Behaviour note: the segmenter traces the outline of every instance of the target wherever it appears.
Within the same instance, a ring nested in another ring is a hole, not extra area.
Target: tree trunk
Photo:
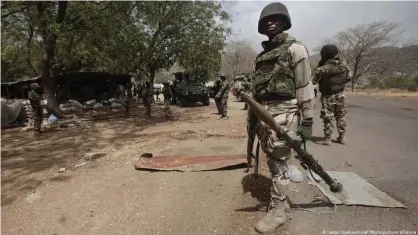
[[[51,66],[55,53],[56,42],[57,36],[55,29],[57,27],[50,27],[47,23],[46,19],[45,10],[46,4],[45,6],[42,2],[38,2],[38,12],[42,22],[43,22],[42,27],[43,27],[42,31],[44,44],[42,61],[41,66],[41,79],[47,101],[47,110],[52,113],[59,118],[67,118],[62,113],[59,108],[55,93],[55,83],[54,78],[51,73],[52,71]],[[58,25],[59,26],[64,21],[66,10],[67,10],[68,2],[64,1],[58,3],[58,13],[55,22],[55,26]],[[47,30],[52,28],[54,31]]]

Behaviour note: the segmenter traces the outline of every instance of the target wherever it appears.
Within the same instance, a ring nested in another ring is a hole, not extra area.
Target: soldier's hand
[[[303,119],[300,126],[298,127],[297,134],[298,134],[304,137],[308,138],[312,136],[313,128],[313,118],[309,118],[307,119]]]

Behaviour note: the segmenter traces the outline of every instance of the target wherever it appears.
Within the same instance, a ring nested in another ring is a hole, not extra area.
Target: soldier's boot
[[[323,140],[322,145],[330,146],[331,144],[331,137],[329,136],[325,136],[324,138],[324,142]]]
[[[347,145],[345,144],[347,143],[345,138],[343,134],[340,134],[338,138],[337,139],[337,143],[339,143],[343,145]]]
[[[228,116],[224,115],[223,115],[218,119],[223,120],[227,120],[228,118]]]
[[[255,226],[256,231],[263,234],[270,233],[274,232],[279,226],[283,225],[290,216],[290,207],[286,199],[285,186],[290,182],[289,176],[287,172],[287,163],[284,161],[279,161],[270,159],[267,161],[270,170],[272,174],[272,184],[270,192],[271,196],[271,199],[268,212]]]

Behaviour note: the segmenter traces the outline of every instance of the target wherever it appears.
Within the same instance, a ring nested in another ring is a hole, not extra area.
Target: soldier
[[[250,95],[251,85],[251,79],[248,75],[247,78],[244,84],[243,85],[244,90],[243,91],[245,94]],[[244,107],[242,110],[246,110],[248,109],[248,105],[247,102],[245,102]]]
[[[146,116],[150,118],[151,118],[151,107],[153,92],[152,87],[149,81],[147,80],[146,79],[144,86],[142,90],[142,98],[143,104],[146,110]]]
[[[30,86],[31,89],[28,94],[28,98],[32,107],[34,111],[34,132],[35,134],[39,134],[42,132],[41,129],[42,122],[43,118],[43,109],[41,103],[42,97],[41,99],[40,91],[40,87],[38,83],[32,83]]]
[[[214,85],[213,90],[215,103],[217,108],[218,114],[219,115],[221,115],[221,99],[217,99],[216,96],[221,87],[221,81],[219,80],[217,80]]]
[[[266,107],[267,111],[273,116],[278,125],[282,126],[290,135],[295,137],[299,136],[308,137],[312,135],[314,96],[314,90],[311,77],[311,72],[308,52],[305,46],[288,33],[283,32],[291,28],[291,20],[286,6],[281,3],[270,3],[262,10],[258,24],[258,33],[268,36],[269,40],[261,43],[264,49],[256,58],[254,75],[253,73],[251,92],[255,100]],[[291,149],[284,140],[274,132],[264,123],[260,121],[250,109],[248,113],[248,138],[247,155],[251,156],[255,136],[257,131],[261,147],[268,159],[267,163],[271,174],[272,182],[270,193],[270,202],[267,214],[254,226],[259,233],[269,233],[285,223],[290,209],[287,199],[286,187],[290,180],[287,161],[291,155]]]
[[[172,97],[173,99],[173,94],[170,86],[168,82],[164,82],[162,91],[164,98],[164,111],[167,119],[171,117],[171,113],[170,106]]]
[[[227,104],[230,87],[228,81],[227,83],[226,78],[224,74],[223,73],[220,75],[221,81],[221,87],[219,91],[217,93],[215,97],[215,100],[220,100],[221,117],[220,118],[221,120],[225,120],[228,119],[227,112]]]
[[[345,117],[347,113],[347,110],[344,92],[345,84],[351,81],[352,72],[345,61],[339,57],[338,52],[339,54],[338,48],[332,44],[327,44],[321,50],[321,59],[313,77],[314,83],[319,83],[319,90],[321,93],[321,99],[322,107],[320,116],[324,123],[324,145],[331,145],[331,137],[334,128],[333,123],[333,118],[335,117],[337,129],[339,134],[336,142],[342,144],[346,144],[345,136],[346,128],[346,121]]]
[[[126,85],[126,89],[125,89],[127,94],[126,95],[126,115],[128,116],[130,115],[130,111],[131,101],[133,96],[132,95],[132,83],[129,81]]]

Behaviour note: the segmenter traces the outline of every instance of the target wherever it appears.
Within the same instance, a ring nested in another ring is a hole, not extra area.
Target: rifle
[[[272,115],[261,105],[254,100],[247,94],[243,94],[242,96],[252,110],[259,119],[265,123],[283,138],[286,142],[297,154],[303,168],[306,169],[311,169],[325,181],[329,186],[331,191],[335,193],[342,191],[343,186],[329,176],[318,162],[314,159],[312,155],[308,153],[302,148],[301,144],[288,135],[288,133],[276,123]]]

